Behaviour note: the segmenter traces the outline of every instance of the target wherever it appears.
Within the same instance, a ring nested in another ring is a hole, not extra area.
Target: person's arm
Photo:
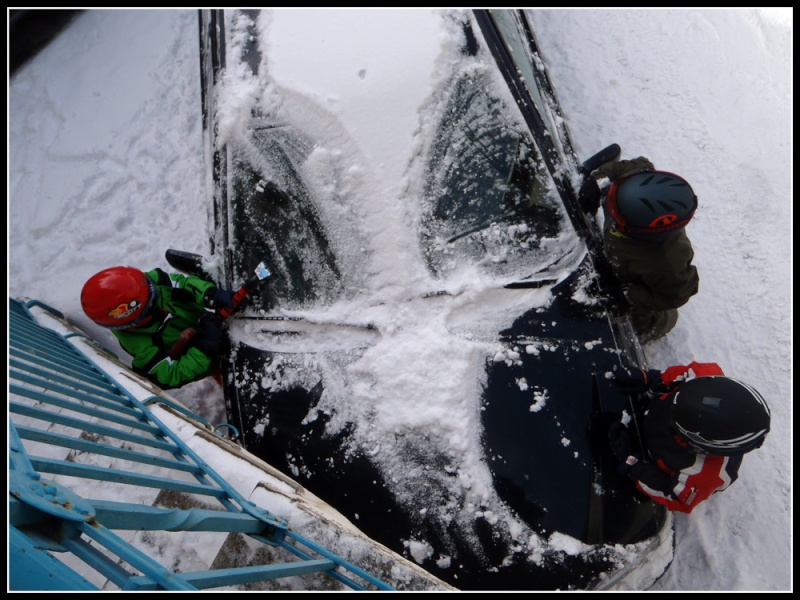
[[[158,336],[120,331],[114,332],[124,350],[132,356],[132,370],[165,389],[176,388],[196,380],[208,374],[216,360],[215,350],[209,346],[205,348],[199,342],[203,339],[203,334],[199,334],[198,338],[189,342],[190,346],[179,358],[173,360],[169,355],[169,350],[158,343]],[[217,350],[219,344],[217,339]]]
[[[218,287],[215,284],[195,276],[186,276],[179,274],[171,274],[173,288],[185,290],[191,293],[195,301],[200,304],[209,309],[218,310],[226,308],[229,309],[234,309],[234,297],[237,291]],[[238,308],[242,309],[246,305],[247,299],[245,299]]]
[[[676,447],[677,454],[670,459],[672,464],[692,463],[684,472],[677,472],[663,464],[660,458],[658,464],[650,461],[639,451],[634,448],[630,432],[622,422],[616,422],[609,427],[608,435],[610,448],[618,463],[619,472],[633,481],[639,490],[654,501],[664,505],[671,511],[690,512],[699,501],[706,498],[714,489],[709,490],[707,494],[697,494],[686,487],[688,473],[696,473],[702,470],[703,457],[692,455]]]
[[[193,275],[186,275],[178,273],[172,273],[168,274],[160,269],[156,269],[147,272],[147,276],[156,281],[158,285],[168,285],[175,289],[184,290],[188,293],[185,299],[187,302],[192,300],[200,306],[207,307],[211,307],[211,298],[216,290],[218,289],[214,283]]]
[[[636,483],[637,488],[656,501],[665,504],[671,503],[678,499],[671,494],[677,483],[677,477],[642,458],[642,452],[634,448],[630,430],[620,421],[612,424],[609,428],[608,433],[609,445],[612,453],[619,462],[618,467],[619,472]],[[637,372],[631,371],[622,377],[626,382],[628,378],[644,381],[647,372],[639,370],[637,374],[643,377],[636,377]],[[656,375],[657,371],[653,371],[651,375]],[[641,382],[641,387],[644,388],[645,384]]]
[[[688,513],[714,493],[725,489],[736,479],[737,465],[728,464],[732,461],[741,461],[741,457],[726,457],[706,455],[696,455],[695,463],[672,476],[648,461],[640,460],[631,466],[626,475],[635,482],[637,488],[656,502],[662,504],[672,511]]]
[[[718,364],[714,363],[701,363],[696,361],[692,361],[687,365],[673,365],[664,370],[661,376],[662,380],[665,385],[669,386],[674,382],[702,376],[723,376],[724,372]]]

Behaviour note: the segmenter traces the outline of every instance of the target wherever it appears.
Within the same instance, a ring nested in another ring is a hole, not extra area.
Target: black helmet
[[[610,188],[607,200],[607,207],[620,232],[643,238],[667,237],[688,224],[697,208],[697,198],[688,182],[674,174],[661,171],[644,171],[625,178]]]
[[[691,444],[710,454],[723,455],[746,453],[761,446],[770,428],[770,411],[763,397],[749,385],[727,377],[719,376],[705,376],[692,379],[680,384],[674,393],[670,419],[675,430]]]

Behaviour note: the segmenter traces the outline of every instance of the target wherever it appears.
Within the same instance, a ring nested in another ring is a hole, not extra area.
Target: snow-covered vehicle
[[[453,39],[450,71],[429,99],[418,129],[419,149],[405,168],[405,189],[388,215],[370,199],[370,177],[352,171],[357,149],[336,119],[313,99],[264,83],[261,103],[251,106],[247,128],[236,133],[222,132],[222,106],[231,73],[245,69],[248,81],[268,81],[259,11],[200,11],[208,159],[214,164],[216,234],[209,269],[221,283],[233,287],[266,260],[272,276],[229,327],[230,351],[224,374],[228,418],[246,449],[290,475],[345,514],[365,532],[460,589],[534,590],[647,587],[671,561],[672,525],[667,511],[642,497],[617,472],[605,442],[604,415],[630,409],[628,400],[610,384],[610,373],[621,363],[642,364],[643,356],[625,315],[612,310],[598,248],[596,224],[577,210],[576,195],[582,176],[524,11],[442,11],[443,28]]]

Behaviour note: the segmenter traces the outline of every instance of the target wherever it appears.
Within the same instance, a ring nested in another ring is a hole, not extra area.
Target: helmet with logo
[[[82,308],[88,317],[97,324],[114,329],[130,328],[141,324],[149,316],[149,312],[156,295],[156,285],[141,270],[130,267],[113,267],[102,271],[91,277],[84,285],[81,295]]]
[[[639,238],[657,240],[671,236],[678,230],[686,226],[693,216],[698,204],[697,198],[688,182],[677,175],[661,171],[644,171],[625,178],[609,189],[606,206],[616,225],[617,230],[624,234]]]
[[[703,376],[680,383],[673,395],[670,420],[674,429],[691,445],[709,454],[726,455],[746,453],[761,446],[770,428],[770,411],[763,397],[749,385],[724,376]]]

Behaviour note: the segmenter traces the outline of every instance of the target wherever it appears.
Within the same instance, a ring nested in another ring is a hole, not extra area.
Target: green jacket
[[[699,277],[696,267],[692,265],[694,254],[691,243],[684,228],[680,230],[673,236],[661,242],[643,241],[628,237],[616,231],[613,219],[606,213],[604,237],[604,249],[619,282],[626,288],[627,296],[631,304],[631,316],[634,327],[644,341],[663,336],[675,326],[678,317],[677,310],[699,291]],[[647,170],[654,170],[653,164],[643,156],[635,159],[607,163],[592,173],[597,177],[607,177],[613,181]]]
[[[156,283],[157,295],[153,307],[154,323],[132,329],[112,331],[125,351],[133,357],[132,366],[134,371],[146,377],[164,389],[174,388],[207,377],[219,368],[218,357],[210,356],[193,346],[191,339],[183,348],[181,353],[173,358],[169,356],[171,349],[182,333],[191,328],[200,333],[199,318],[206,313],[205,293],[216,284],[197,277],[178,274],[168,274],[158,268],[144,274]]]

